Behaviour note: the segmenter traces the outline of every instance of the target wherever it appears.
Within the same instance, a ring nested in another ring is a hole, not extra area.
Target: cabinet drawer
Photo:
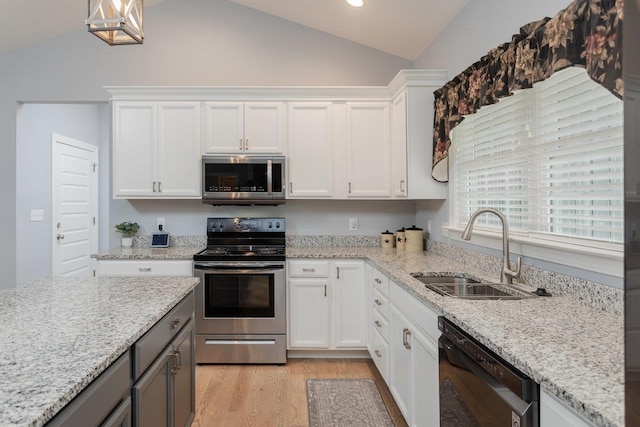
[[[374,288],[373,295],[373,307],[378,311],[387,319],[389,319],[389,314],[390,310],[389,307],[390,307],[388,299],[376,288]]]
[[[388,342],[389,340],[389,325],[388,321],[384,318],[378,310],[373,310],[373,323],[374,329],[378,331],[383,338]]]
[[[151,364],[182,328],[193,317],[194,307],[194,298],[193,291],[157,323],[142,337],[133,345],[134,355],[134,380],[137,380],[140,376]]]
[[[412,323],[421,329],[428,339],[436,343],[440,335],[437,324],[437,314],[431,309],[420,302],[394,282],[390,281],[390,300],[391,304],[405,315],[410,318]]]
[[[381,375],[387,384],[389,383],[389,377],[388,373],[389,363],[389,346],[387,342],[381,336],[375,329],[373,335],[371,350],[371,356],[375,364]]]
[[[103,276],[193,276],[192,260],[98,260],[98,275]]]
[[[46,425],[51,426],[97,426],[102,424],[110,413],[129,395],[132,383],[130,372],[130,358],[128,350],[85,389],[54,418]]]
[[[327,261],[299,260],[293,260],[288,262],[288,277],[317,277],[326,278],[329,274],[329,264]]]
[[[375,269],[374,268],[373,275],[373,280],[375,288],[379,290],[384,296],[388,298],[389,294],[389,279],[387,276]]]

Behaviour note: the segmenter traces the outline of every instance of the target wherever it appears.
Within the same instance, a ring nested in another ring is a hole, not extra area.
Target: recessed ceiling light
[[[363,0],[347,0],[348,4],[355,7],[359,7],[363,6]]]

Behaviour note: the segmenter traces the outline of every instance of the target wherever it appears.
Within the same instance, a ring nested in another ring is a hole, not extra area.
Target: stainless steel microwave
[[[218,205],[276,205],[285,203],[285,156],[260,156],[244,155],[242,156],[204,156],[202,160],[202,199],[203,203]]]

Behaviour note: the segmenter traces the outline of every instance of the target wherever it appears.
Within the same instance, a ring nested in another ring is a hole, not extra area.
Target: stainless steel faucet
[[[507,219],[503,213],[495,209],[489,208],[481,208],[474,212],[471,216],[466,227],[461,236],[465,240],[470,240],[474,222],[478,216],[484,213],[491,213],[496,215],[502,221],[503,245],[503,262],[500,279],[501,283],[506,284],[512,284],[512,280],[515,278],[519,278],[521,273],[522,257],[518,257],[516,270],[511,270],[511,267],[509,257],[509,231]]]

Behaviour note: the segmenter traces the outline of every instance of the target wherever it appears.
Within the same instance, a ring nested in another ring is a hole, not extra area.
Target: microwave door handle
[[[268,160],[267,161],[267,194],[270,196],[274,195],[273,194],[273,172],[272,174],[273,163],[271,159],[270,159]]]

